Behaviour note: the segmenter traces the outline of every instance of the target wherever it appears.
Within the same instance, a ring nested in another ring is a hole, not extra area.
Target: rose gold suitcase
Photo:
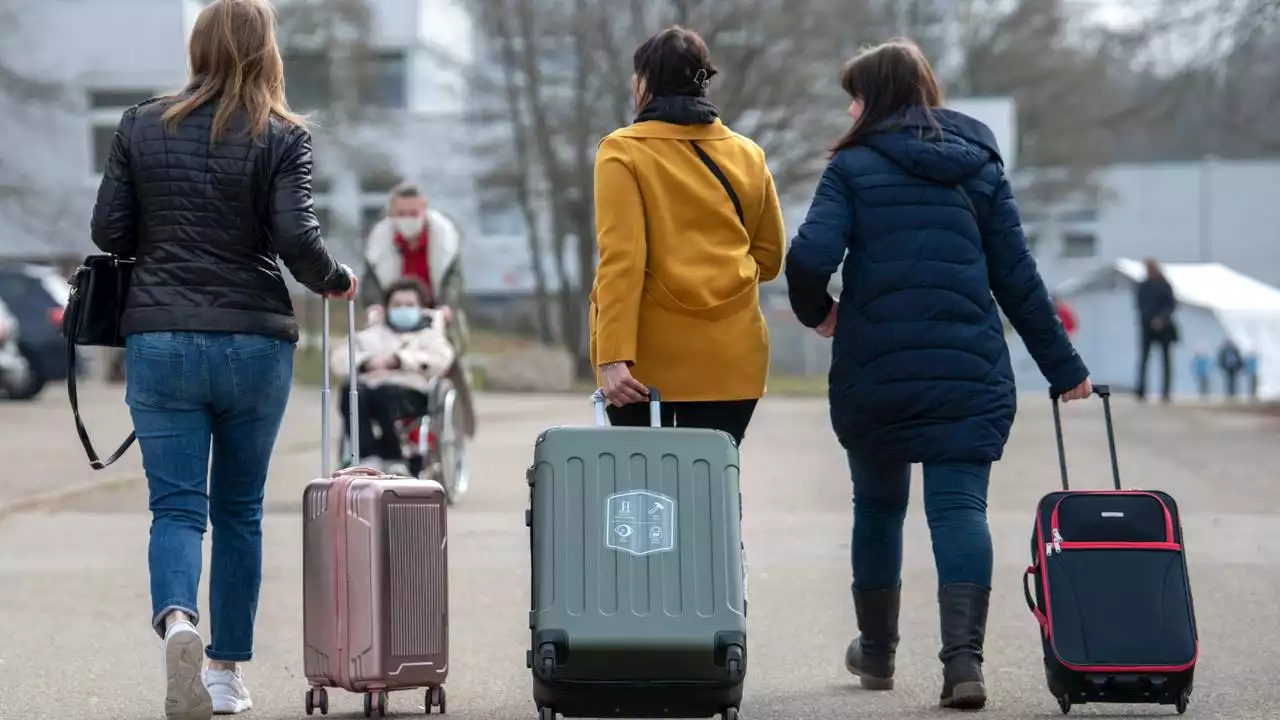
[[[326,361],[322,397],[323,407],[322,477],[308,484],[304,492],[304,672],[310,684],[305,700],[306,713],[328,714],[328,687],[364,694],[364,717],[387,715],[387,693],[393,690],[425,688],[426,713],[446,711],[444,684],[448,673],[448,626],[446,493],[437,482],[383,474],[368,468],[351,468],[331,473],[329,408],[332,382]],[[352,456],[359,458],[356,383],[351,383]],[[322,352],[328,358],[329,307],[326,302]],[[348,338],[355,336],[354,302],[349,304]],[[351,352],[351,377],[356,377],[355,358]]]

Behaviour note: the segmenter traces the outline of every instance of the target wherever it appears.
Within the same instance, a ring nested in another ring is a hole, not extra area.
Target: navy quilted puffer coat
[[[1003,310],[1054,390],[1067,391],[1085,380],[1089,373],[1067,338],[1028,247],[1012,192],[991,130],[977,120],[950,110],[932,111],[942,133],[933,130],[923,109],[912,109],[834,157],[822,177],[807,216],[787,254],[786,272],[792,306],[801,323],[813,328],[822,322],[834,301],[826,294],[829,280],[843,262],[843,282],[829,379],[831,415],[836,434],[846,448],[912,462],[949,461],[992,461],[1000,459],[1017,409],[1014,378],[997,304]]]

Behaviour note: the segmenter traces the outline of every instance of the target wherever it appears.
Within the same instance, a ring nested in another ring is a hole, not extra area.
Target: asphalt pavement
[[[0,719],[127,720],[162,717],[163,682],[158,641],[148,627],[146,498],[136,450],[118,466],[96,474],[84,463],[64,397],[54,390],[34,404],[0,404],[0,451],[7,462],[0,480]],[[842,668],[842,652],[855,627],[848,589],[849,483],[843,455],[830,433],[823,400],[768,398],[762,404],[744,446],[745,531],[751,579],[750,666],[742,717],[752,720],[945,717],[936,706],[939,676],[934,572],[922,509],[914,503],[909,520],[897,689],[886,694],[861,691]],[[1280,533],[1280,423],[1274,418],[1209,409],[1145,406],[1119,399],[1116,414],[1124,486],[1166,489],[1181,502],[1200,629],[1201,659],[1188,717],[1240,720],[1280,717],[1280,576],[1275,549]],[[523,516],[528,494],[523,475],[537,432],[550,425],[590,423],[592,410],[584,397],[482,396],[471,491],[450,513],[451,651],[448,715],[465,720],[534,719],[525,654],[528,644],[528,541]],[[1048,401],[1026,396],[1005,458],[993,473],[990,508],[997,566],[987,645],[988,717],[1018,719],[1059,716],[1056,703],[1045,688],[1036,624],[1024,604],[1021,586],[1035,501],[1059,483]],[[245,668],[256,706],[246,717],[268,720],[303,717],[300,502],[303,485],[318,473],[318,395],[297,389],[273,465],[264,525],[266,556],[255,660]],[[1079,487],[1105,487],[1111,480],[1098,401],[1070,405],[1065,412],[1072,477]],[[85,416],[101,450],[129,430],[118,387],[95,387],[85,391]],[[1071,710],[1078,717],[1173,716],[1171,707],[1090,705]],[[421,693],[393,693],[390,715],[409,718],[422,712]],[[331,691],[331,717],[360,717],[360,697]]]

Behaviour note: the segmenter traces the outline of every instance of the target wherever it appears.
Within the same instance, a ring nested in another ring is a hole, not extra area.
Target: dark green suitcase
[[[703,429],[604,427],[603,399],[594,395],[598,427],[555,427],[540,434],[529,473],[532,580],[530,625],[533,644],[526,661],[533,672],[533,692],[541,720],[565,717],[638,718],[737,718],[746,671],[746,577],[742,542],[738,449],[729,434]],[[658,393],[651,390],[653,424],[658,424]]]

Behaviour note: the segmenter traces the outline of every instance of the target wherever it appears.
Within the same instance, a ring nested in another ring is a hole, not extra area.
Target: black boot
[[[900,601],[900,587],[875,591],[852,591],[860,635],[851,642],[846,652],[845,663],[847,671],[859,677],[863,688],[871,690],[891,690],[894,685],[895,653],[899,641],[898,628]]]
[[[987,695],[982,668],[984,639],[990,592],[989,588],[971,584],[957,584],[940,587],[939,594],[942,648],[939,657],[944,666],[944,682],[940,700],[941,707],[975,710],[985,706]]]

